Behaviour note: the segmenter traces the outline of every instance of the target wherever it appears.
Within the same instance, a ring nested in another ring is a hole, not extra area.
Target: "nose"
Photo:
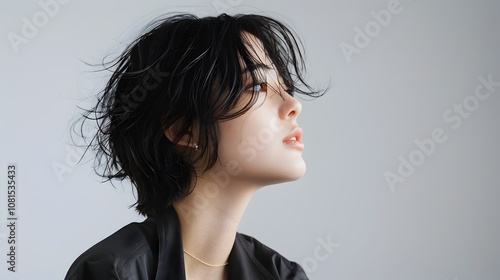
[[[286,93],[285,92],[283,103],[280,109],[280,117],[281,115],[283,119],[296,119],[300,113],[302,109],[302,104],[294,97]]]

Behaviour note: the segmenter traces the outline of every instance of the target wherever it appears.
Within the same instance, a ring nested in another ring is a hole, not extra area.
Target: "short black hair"
[[[249,71],[254,84],[261,79],[258,69],[264,66],[248,48],[248,37],[242,33],[251,34],[261,41],[266,54],[282,79],[284,89],[291,95],[298,93],[315,97],[322,94],[312,89],[304,80],[305,66],[303,56],[303,46],[295,34],[281,22],[263,15],[239,15],[231,16],[224,14],[214,17],[199,17],[189,14],[178,14],[164,17],[151,23],[146,31],[129,45],[121,55],[104,65],[106,69],[112,69],[113,73],[97,100],[97,104],[83,113],[80,133],[84,131],[83,124],[90,120],[96,122],[97,130],[90,136],[82,134],[87,141],[88,148],[96,152],[95,171],[106,180],[116,179],[123,180],[128,178],[136,189],[137,200],[134,205],[139,213],[148,216],[157,216],[175,201],[189,194],[192,181],[196,179],[192,160],[207,159],[205,172],[218,161],[219,122],[237,117],[246,112],[256,102],[257,92],[253,93],[247,105],[235,112],[230,112],[239,101],[247,81],[243,74],[242,63]],[[182,135],[188,134],[195,123],[199,129],[198,142],[200,149],[194,156],[186,157],[186,150],[180,151],[177,143]],[[174,125],[177,137],[169,140],[163,132]]]

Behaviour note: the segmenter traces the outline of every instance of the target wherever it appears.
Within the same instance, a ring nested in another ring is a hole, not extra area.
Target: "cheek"
[[[269,114],[257,114],[259,115],[238,118],[221,124],[220,129],[221,136],[219,142],[219,158],[222,164],[227,163],[233,164],[236,162],[241,171],[238,175],[239,178],[246,180],[258,180],[267,184],[294,180],[300,178],[305,173],[305,164],[300,153],[286,148],[282,141],[282,139],[286,133],[285,125],[280,122],[278,118]]]
[[[237,118],[220,124],[219,156],[222,158],[228,158],[235,160],[243,160],[246,162],[251,161],[256,157],[258,152],[265,150],[267,146],[271,145],[279,139],[278,133],[283,132],[283,125],[279,125],[277,121],[277,117],[273,115],[270,110],[256,110],[243,115]]]

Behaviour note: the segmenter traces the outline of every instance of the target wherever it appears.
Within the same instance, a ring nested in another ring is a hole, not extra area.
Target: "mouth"
[[[304,145],[302,142],[303,132],[301,128],[299,127],[295,127],[290,134],[283,139],[283,143],[289,146],[302,150],[304,149]]]

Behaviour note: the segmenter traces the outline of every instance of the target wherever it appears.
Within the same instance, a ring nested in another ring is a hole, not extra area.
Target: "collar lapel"
[[[255,257],[251,252],[253,252],[254,248],[248,244],[244,243],[240,234],[237,234],[232,250],[229,257],[228,264],[228,279],[249,280],[253,280],[257,279],[262,280],[276,280],[277,278],[273,277],[263,266]]]
[[[185,280],[185,274],[184,259],[182,247],[182,237],[180,231],[180,224],[177,215],[172,207],[170,207],[165,214],[157,218],[157,222],[159,243],[158,270],[157,268],[156,280]]]

